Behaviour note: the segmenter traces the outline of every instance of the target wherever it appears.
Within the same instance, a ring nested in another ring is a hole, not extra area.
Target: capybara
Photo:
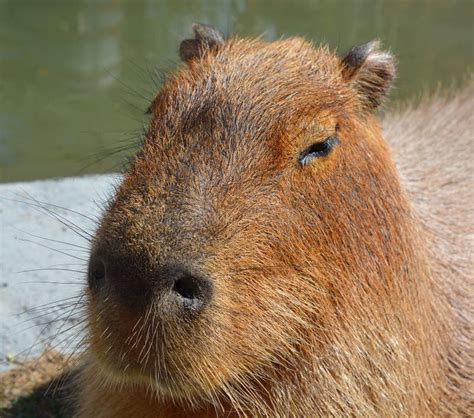
[[[355,47],[342,59],[325,47],[317,47],[299,37],[268,43],[260,39],[223,38],[217,30],[204,25],[193,25],[195,37],[180,44],[181,68],[167,79],[149,107],[151,118],[142,147],[127,169],[98,226],[90,257],[87,290],[88,342],[78,386],[77,417],[171,417],[472,416],[473,406],[472,226],[473,92],[471,80],[463,92],[385,117],[382,128],[375,115],[395,76],[394,58],[374,41]]]

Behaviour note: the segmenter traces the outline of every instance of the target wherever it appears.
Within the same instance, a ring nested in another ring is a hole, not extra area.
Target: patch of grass
[[[65,357],[51,350],[46,352],[39,358],[25,362],[21,362],[15,359],[11,362],[17,367],[0,374],[0,418],[66,418],[72,415],[71,407],[72,403],[71,385],[73,362],[67,361]]]

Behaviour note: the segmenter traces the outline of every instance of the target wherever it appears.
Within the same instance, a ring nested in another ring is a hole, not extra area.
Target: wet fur
[[[98,229],[95,247],[105,248],[123,262],[124,280],[130,282],[122,293],[111,289],[104,300],[88,291],[90,346],[79,384],[78,417],[120,417],[259,416],[276,417],[343,416],[470,416],[473,410],[472,295],[472,173],[473,87],[449,99],[437,99],[383,119],[383,134],[391,146],[394,163],[371,108],[378,106],[389,85],[380,85],[393,70],[385,65],[374,80],[371,66],[382,61],[358,60],[362,71],[351,71],[333,54],[297,38],[268,44],[259,40],[232,39],[203,52],[195,43],[181,53],[187,64],[167,82],[152,104],[152,120],[143,146],[121,183]],[[216,296],[208,309],[192,322],[168,317],[153,300],[141,301],[139,289],[152,279],[153,267],[175,257],[198,266],[213,278]],[[338,125],[341,143],[326,160],[316,161],[308,169],[298,166],[297,156],[307,146],[332,134]],[[376,55],[388,58],[373,45]]]

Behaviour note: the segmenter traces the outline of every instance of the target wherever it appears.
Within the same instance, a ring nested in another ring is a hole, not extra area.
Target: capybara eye
[[[299,162],[301,166],[305,166],[311,163],[313,159],[321,157],[325,157],[329,155],[335,145],[339,144],[339,140],[336,135],[332,135],[322,142],[315,143],[310,146],[301,153],[299,157]]]

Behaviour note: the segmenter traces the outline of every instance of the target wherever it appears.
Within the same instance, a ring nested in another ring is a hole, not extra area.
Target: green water
[[[378,37],[396,54],[399,63],[396,89],[392,91],[392,104],[434,89],[440,82],[446,85],[459,84],[474,64],[473,38],[474,0],[359,0],[283,1],[243,0],[231,1],[203,0],[199,1],[107,0],[0,0],[0,180],[4,182],[112,171],[119,169],[147,119],[143,114],[157,88],[153,75],[173,68],[177,62],[177,51],[180,40],[190,35],[190,26],[193,21],[208,23],[220,28],[222,32],[249,35],[263,34],[269,40],[291,35],[301,35],[343,51],[356,44]]]

